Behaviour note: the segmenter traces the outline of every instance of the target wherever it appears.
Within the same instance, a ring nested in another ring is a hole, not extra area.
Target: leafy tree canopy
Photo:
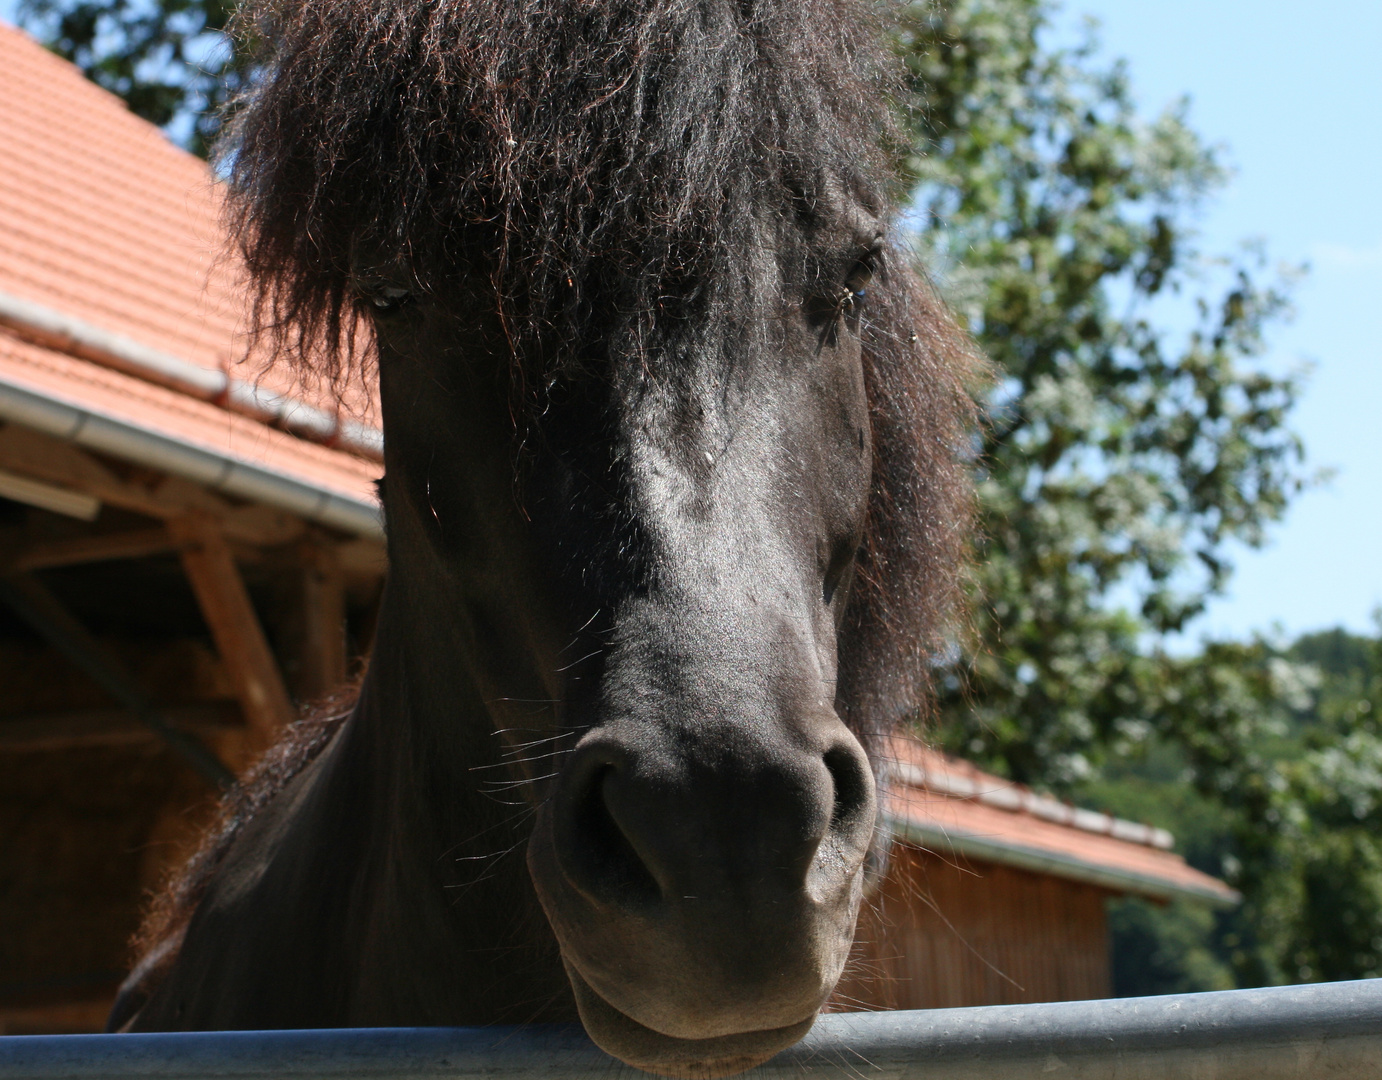
[[[1149,122],[1137,116],[1122,66],[1100,66],[1094,47],[1052,48],[1049,0],[951,0],[912,6],[899,43],[911,72],[910,144],[902,150],[916,190],[920,247],[999,372],[979,461],[982,532],[975,568],[975,627],[941,706],[937,733],[943,745],[1008,776],[1175,829],[1190,862],[1230,880],[1245,896],[1240,908],[1220,913],[1126,902],[1112,912],[1119,991],[1152,992],[1382,975],[1382,641],[1330,632],[1283,646],[1264,640],[1205,643],[1191,656],[1167,652],[1163,636],[1184,628],[1228,581],[1230,543],[1258,544],[1304,483],[1302,446],[1287,424],[1300,381],[1263,368],[1264,333],[1287,312],[1289,277],[1265,280],[1259,253],[1207,260],[1196,250],[1194,222],[1204,199],[1226,180],[1215,153],[1190,131],[1183,103]]]
[[[1215,694],[1236,729],[1225,741],[1200,730],[1190,737],[1175,731],[1200,709],[1183,710],[1168,727],[1169,736],[1156,735],[1076,790],[1079,798],[1129,816],[1152,818],[1175,831],[1190,862],[1228,878],[1245,894],[1241,908],[1212,915],[1179,904],[1163,910],[1128,901],[1113,910],[1115,990],[1134,994],[1382,976],[1382,687],[1382,636],[1364,637],[1337,630],[1303,636],[1287,647],[1264,642],[1212,646],[1183,687],[1186,699]],[[1202,677],[1214,671],[1218,686]]]
[[[220,124],[220,111],[244,85],[247,73],[243,59],[231,48],[225,30],[235,6],[234,0],[19,0],[18,19],[60,55],[78,65],[93,81],[124,99],[135,113],[175,134],[193,152],[205,157]]]
[[[905,161],[915,184],[920,244],[939,281],[999,369],[979,461],[982,533],[976,566],[976,628],[964,678],[953,679],[939,729],[945,745],[1022,782],[1061,785],[1080,780],[1119,746],[1162,725],[1183,666],[1147,646],[1183,627],[1227,581],[1229,541],[1257,544],[1301,484],[1301,445],[1285,424],[1299,384],[1256,365],[1267,325],[1287,309],[1282,282],[1262,283],[1259,257],[1206,261],[1196,252],[1194,223],[1202,199],[1225,180],[1215,154],[1187,126],[1184,104],[1147,123],[1137,117],[1122,66],[1098,67],[1092,45],[1068,50],[1047,46],[1049,0],[953,0],[910,6],[900,42],[911,76],[910,144]],[[1187,308],[1190,328],[1174,335],[1157,321]]]

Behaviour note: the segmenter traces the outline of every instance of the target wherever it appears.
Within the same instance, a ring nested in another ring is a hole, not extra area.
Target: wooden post
[[[297,662],[295,689],[300,699],[307,700],[321,697],[339,688],[346,681],[345,602],[345,583],[335,545],[322,536],[310,536],[299,544],[301,562],[298,575]]]
[[[249,729],[252,754],[269,747],[295,715],[280,672],[231,552],[214,519],[200,515],[193,515],[168,521],[169,530],[181,546],[182,565],[195,594],[218,651],[234,686]]]

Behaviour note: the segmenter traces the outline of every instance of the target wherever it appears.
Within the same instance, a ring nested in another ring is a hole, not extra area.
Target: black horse
[[[113,1023],[140,1030],[509,1023],[580,1018],[596,1042],[627,1062],[671,1076],[720,1076],[758,1063],[803,1035],[832,991],[849,951],[878,810],[868,748],[919,708],[954,598],[967,524],[971,353],[889,236],[887,69],[875,4],[848,0],[255,0],[241,19],[247,36],[270,47],[225,154],[235,226],[256,290],[259,329],[303,365],[343,378],[355,336],[372,336],[382,398],[390,574],[370,670],[347,717],[302,724],[227,807],[222,825],[155,911]]]

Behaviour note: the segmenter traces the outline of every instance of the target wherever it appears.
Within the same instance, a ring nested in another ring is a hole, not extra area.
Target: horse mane
[[[241,38],[262,48],[262,75],[239,107],[221,155],[231,186],[230,215],[254,287],[256,332],[304,365],[336,375],[347,365],[363,309],[355,278],[374,269],[437,295],[482,271],[511,343],[518,417],[540,414],[543,394],[563,368],[617,355],[645,371],[672,364],[691,325],[699,348],[733,348],[764,296],[754,293],[748,265],[769,244],[789,273],[811,274],[810,252],[779,250],[800,228],[765,234],[764,212],[800,221],[828,199],[832,183],[886,216],[897,188],[887,149],[900,145],[888,102],[897,63],[886,47],[887,5],[863,0],[549,0],[245,0],[238,15]],[[841,643],[840,701],[853,728],[867,737],[924,712],[935,658],[953,640],[971,522],[973,390],[983,364],[905,251],[893,244],[882,279],[872,284],[861,331],[876,458],[867,537]]]
[[[197,849],[187,863],[175,869],[152,895],[130,949],[139,960],[122,985],[107,1022],[107,1031],[118,1031],[135,1016],[172,965],[191,918],[215,874],[245,824],[252,820],[287,784],[319,756],[349,716],[358,698],[358,684],[347,687],[319,704],[294,723],[220,801],[215,818],[200,839]]]
[[[847,0],[450,0],[245,0],[236,19],[245,47],[260,50],[262,75],[238,106],[220,154],[232,191],[231,220],[256,289],[258,326],[303,359],[329,368],[350,355],[343,347],[361,322],[352,276],[373,269],[408,278],[419,291],[442,291],[479,249],[513,347],[517,371],[533,388],[583,349],[648,355],[678,315],[694,315],[699,330],[731,322],[744,300],[745,267],[758,243],[761,207],[781,204],[784,185],[810,205],[824,176],[849,177],[872,189],[889,125],[875,5]]]

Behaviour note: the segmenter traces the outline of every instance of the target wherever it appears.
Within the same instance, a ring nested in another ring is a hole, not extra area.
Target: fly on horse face
[[[112,1024],[138,1030],[489,1024],[580,1019],[597,1044],[628,1063],[673,1077],[723,1076],[761,1062],[804,1035],[842,973],[869,873],[879,804],[871,756],[883,736],[923,707],[930,659],[944,642],[966,530],[970,352],[890,235],[886,61],[874,3],[821,0],[261,0],[241,14],[248,37],[268,47],[256,85],[235,118],[226,157],[233,220],[257,299],[259,330],[300,363],[340,377],[366,340],[377,363],[386,445],[384,504],[391,567],[369,671],[347,716],[302,724],[228,803],[219,828],[156,909]]]

